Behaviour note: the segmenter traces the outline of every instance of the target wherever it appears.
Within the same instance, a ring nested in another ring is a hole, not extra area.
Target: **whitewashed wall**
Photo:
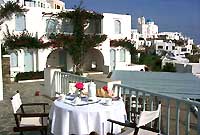
[[[108,38],[111,39],[121,39],[121,38],[123,39],[127,37],[127,39],[131,39],[131,16],[129,15],[116,14],[108,13],[103,13],[104,19],[103,17],[102,26],[103,24],[102,30],[103,34],[109,35],[108,36]],[[114,22],[115,20],[119,20],[121,23],[121,34],[115,34]]]
[[[110,40],[119,39],[123,39],[128,38],[126,39],[131,39],[131,16],[129,15],[116,14],[108,13],[103,13],[104,19],[103,17],[102,24],[102,33],[107,35],[107,40],[103,42],[101,47],[99,47],[104,57],[104,65],[106,66],[110,66],[110,44]],[[116,65],[126,65],[131,63],[131,58],[130,53],[126,51],[126,61],[124,62],[120,62],[119,57],[120,59],[120,53],[118,52],[116,52]],[[115,23],[114,25],[115,20],[119,20],[121,23],[121,33],[119,34],[115,34]],[[111,71],[111,67],[109,69],[109,71]]]
[[[43,71],[44,69],[45,67],[46,69],[47,64],[46,66],[47,62],[47,59],[50,54],[51,53],[53,49],[51,48],[47,48],[49,49],[39,49],[38,52],[38,61],[37,59],[38,63],[38,68],[37,66],[38,70],[39,71]]]
[[[42,12],[51,13],[51,12],[54,13],[60,12],[62,10],[54,9],[47,9],[36,7],[26,7],[27,10],[28,8],[28,12],[25,13],[26,19],[26,30],[34,36],[36,35],[36,31],[37,33],[39,38],[45,34],[46,34],[46,21],[47,17],[44,17],[42,13]],[[5,23],[1,25],[2,29],[1,31],[0,38],[1,40],[3,37],[3,32],[7,31],[6,30],[6,25],[10,26],[9,27],[9,30],[10,32],[19,33],[23,31],[15,31],[15,15],[13,15],[13,19],[5,22]]]
[[[3,85],[2,72],[2,59],[0,58],[0,101],[3,100]],[[0,55],[1,57],[1,43],[0,45]]]
[[[100,46],[95,48],[100,50],[104,57],[104,65],[102,66],[109,67],[110,65],[110,40],[115,39],[125,39],[123,38],[131,39],[131,17],[130,15],[126,15],[107,13],[103,13],[104,17],[102,21],[102,33],[107,35],[108,36],[107,40],[103,42]],[[62,10],[48,9],[41,8],[35,7],[26,7],[30,10],[26,14],[25,12],[26,20],[26,30],[34,36],[35,36],[37,32],[38,39],[39,38],[45,34],[46,34],[46,20],[50,17],[44,17],[42,13],[43,12],[49,13],[53,12],[54,13],[59,12]],[[46,69],[46,63],[49,55],[53,49],[49,48],[50,49],[41,49],[37,51],[33,54],[33,71],[43,71],[45,67]],[[11,68],[11,72],[15,72],[15,74],[18,72],[24,72],[24,50],[20,50],[19,52],[18,50],[18,67]],[[6,29],[5,25],[6,23],[9,27],[9,31],[11,32],[18,33],[22,31],[15,31],[15,16],[12,17],[14,18],[10,21],[5,22],[2,26],[2,30],[0,35],[0,39],[4,38],[3,37],[2,31],[6,31]],[[130,64],[130,53],[126,51],[126,60],[125,62],[121,62],[118,60],[120,56],[119,57],[119,53],[116,54],[116,64],[120,64],[125,65]],[[114,21],[118,19],[121,23],[121,33],[119,34],[115,34]],[[72,64],[69,64],[70,66],[68,70],[72,70]],[[68,56],[67,60],[68,62],[72,63]]]

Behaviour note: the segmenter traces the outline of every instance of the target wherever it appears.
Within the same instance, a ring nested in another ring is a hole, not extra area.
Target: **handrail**
[[[66,93],[64,94],[68,93],[69,87],[69,83],[77,82],[81,81],[82,82],[88,82],[92,81],[96,83],[97,84],[97,88],[103,87],[103,86],[107,84],[107,82],[102,81],[94,79],[91,79],[77,75],[69,73],[56,71],[54,73],[54,78],[52,84],[53,82],[52,86],[54,86],[54,89],[52,89],[52,93],[54,94],[54,97],[56,93]]]
[[[113,87],[114,93],[122,97],[125,103],[126,103],[127,119],[130,120],[132,116],[131,113],[133,107],[133,103],[134,103],[136,112],[137,110],[138,112],[141,105],[143,110],[149,109],[153,111],[153,107],[157,104],[157,100],[160,100],[165,101],[165,106],[162,102],[162,109],[159,120],[158,127],[161,133],[168,135],[172,134],[181,135],[179,134],[184,134],[186,135],[191,134],[191,130],[195,130],[195,133],[200,134],[200,111],[197,112],[195,116],[196,120],[195,127],[194,125],[190,126],[195,123],[192,121],[191,123],[191,118],[192,114],[191,112],[191,108],[195,106],[199,111],[200,109],[200,104],[199,102],[181,98],[175,97],[168,95],[152,92],[137,88],[134,88],[127,85],[121,84],[114,84]],[[75,82],[80,81],[84,82],[93,81],[97,84],[100,84],[96,87],[102,87],[102,86],[107,84],[107,82],[91,79],[77,75],[72,74],[68,73],[55,71],[54,76],[53,82],[54,90],[53,92],[63,93],[67,93],[67,86],[68,88],[70,82]],[[183,116],[181,116],[181,105],[183,104],[185,105],[184,112],[185,110],[184,122],[182,122]],[[186,132],[180,131],[180,126],[184,126]],[[173,122],[173,127],[176,130],[172,133],[171,128],[171,124]],[[165,120],[165,124],[163,124],[164,120],[160,120],[164,118]],[[173,105],[169,102],[174,101]],[[163,111],[163,108],[166,108],[165,111]],[[170,118],[173,116],[175,119]],[[151,126],[153,126],[153,123],[151,123]],[[142,98],[142,102],[140,101]]]
[[[190,103],[188,104],[198,106],[200,107],[200,102],[190,100],[176,97],[171,96],[157,93],[151,92],[144,90],[134,88],[127,85],[121,84],[114,84],[113,87],[120,86],[118,87],[122,87],[126,89],[130,89],[135,90],[139,92],[143,92],[142,93],[144,92],[148,94],[152,94],[156,96],[168,98],[175,100],[177,100],[177,99],[182,102],[186,103]]]
[[[186,99],[179,98],[171,96],[158,93],[156,93],[144,90],[134,88],[126,85],[120,84],[114,84],[113,86],[113,90],[117,90],[118,96],[122,96],[126,104],[126,102],[128,102],[127,113],[127,117],[130,121],[132,117],[131,113],[130,113],[133,107],[132,104],[132,96],[134,95],[136,104],[134,108],[138,111],[138,103],[139,96],[143,100],[142,104],[144,111],[146,108],[146,104],[149,102],[146,100],[147,96],[150,100],[149,99],[150,110],[152,110],[153,106],[153,97],[157,97],[156,99],[162,100],[164,105],[164,101],[165,102],[165,106],[162,105],[164,109],[166,106],[166,110],[162,113],[166,114],[162,116],[159,120],[158,128],[161,133],[164,134],[170,135],[171,134],[181,135],[185,133],[185,135],[192,134],[191,131],[191,123],[193,124],[193,128],[196,127],[194,132],[198,134],[200,134],[200,110],[200,103],[196,101],[193,101]],[[194,114],[196,121],[195,119],[196,122],[194,127],[194,121],[192,121],[191,118],[191,108],[196,106],[198,110],[197,110],[196,114]],[[181,104],[187,105],[185,107],[185,112],[184,121],[182,116],[180,114],[182,110],[181,109]],[[169,125],[173,122],[175,122],[175,130],[172,134],[170,129],[172,127]],[[163,126],[161,119],[164,119],[162,118],[166,119],[165,127],[161,127]],[[173,109],[171,105],[170,106],[170,101],[171,101],[174,100],[173,106],[176,106]],[[184,132],[180,130],[180,126],[181,127],[184,126],[185,130]],[[175,119],[171,120],[172,115],[174,115]],[[125,97],[128,96],[128,99]],[[183,121],[185,122],[180,122]]]

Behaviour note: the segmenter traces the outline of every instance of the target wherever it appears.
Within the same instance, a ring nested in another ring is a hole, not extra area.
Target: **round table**
[[[57,100],[54,101],[51,107],[49,115],[52,123],[51,128],[51,132],[55,135],[71,135],[69,134],[84,135],[88,134],[93,131],[94,131],[100,134],[101,135],[106,135],[106,133],[111,131],[111,123],[107,121],[107,119],[111,119],[116,120],[121,122],[125,122],[126,116],[125,106],[123,101],[121,99],[117,101],[112,101],[112,105],[109,105],[109,106],[101,104],[101,101],[105,99],[101,99],[100,103],[96,103],[80,106],[74,106],[66,103],[62,100],[59,101]],[[121,127],[117,125],[114,125],[114,133],[118,133],[121,132]]]

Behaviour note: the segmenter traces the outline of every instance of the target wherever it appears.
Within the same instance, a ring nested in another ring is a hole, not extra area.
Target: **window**
[[[158,49],[163,49],[163,46],[158,46]]]
[[[70,19],[66,20],[63,20],[62,23],[61,27],[61,31],[67,33],[73,33],[73,25]]]
[[[187,51],[187,48],[181,48],[181,52],[183,52]]]
[[[120,49],[120,62],[125,62],[125,49]]]
[[[168,50],[168,46],[166,46],[166,50]]]
[[[115,34],[121,34],[121,22],[119,20],[115,20],[114,24],[115,23],[114,25],[115,27]]]
[[[60,9],[60,6],[58,4],[56,9]]]
[[[26,24],[25,15],[15,15],[15,30],[18,31],[22,31],[26,30]]]
[[[47,24],[46,28],[46,32],[50,34],[56,32],[56,27],[58,23],[56,20],[52,19],[47,19],[46,24],[47,22],[46,26]]]
[[[18,67],[18,57],[17,52],[13,52],[9,55],[11,56],[10,59],[10,63],[11,67]]]

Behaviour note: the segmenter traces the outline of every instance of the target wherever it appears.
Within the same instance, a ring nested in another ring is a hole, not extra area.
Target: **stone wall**
[[[11,83],[10,78],[10,56],[8,55],[4,55],[2,58],[2,70],[3,84],[7,84]]]

